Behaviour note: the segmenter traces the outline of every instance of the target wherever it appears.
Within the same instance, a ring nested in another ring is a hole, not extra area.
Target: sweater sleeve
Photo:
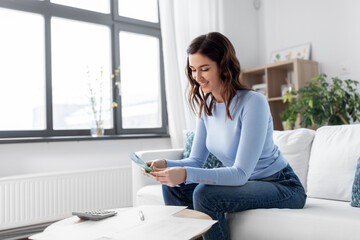
[[[196,168],[192,166],[186,167],[187,176],[186,179],[186,183],[203,183],[215,185],[238,186],[245,184],[248,180],[253,172],[258,162],[262,152],[266,138],[270,115],[270,110],[265,97],[259,94],[254,94],[249,97],[247,102],[245,103],[244,110],[240,115],[238,121],[241,121],[241,130],[239,142],[237,146],[236,155],[234,163],[232,166],[213,169],[206,169]],[[210,141],[218,141],[215,139],[210,139]]]
[[[196,132],[195,133],[193,142],[189,158],[187,158],[180,160],[170,160],[166,159],[167,165],[167,167],[174,167],[176,166],[183,167],[187,166],[195,168],[202,168],[209,154],[209,152],[206,147],[206,130],[204,122],[205,121],[201,118],[197,120]]]

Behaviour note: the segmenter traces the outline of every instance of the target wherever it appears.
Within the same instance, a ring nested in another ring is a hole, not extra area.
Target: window
[[[92,117],[91,115],[89,89],[92,80],[97,79],[102,80],[102,93],[104,109],[109,109],[104,124],[104,128],[112,128],[112,112],[110,107],[112,102],[112,80],[110,76],[111,69],[110,54],[111,52],[110,29],[106,26],[54,17],[51,20],[52,54],[53,118],[54,129],[90,129]],[[99,76],[101,71],[103,71],[103,76]]]
[[[110,13],[110,0],[100,0],[102,1],[96,0],[79,0],[73,1],[75,0],[51,0],[51,2],[58,4],[84,9],[88,10],[93,11],[104,13]]]
[[[160,78],[159,41],[157,38],[144,35],[120,31],[120,62],[121,76],[122,82],[121,87],[122,105],[122,116],[123,128],[157,128],[161,127],[161,109]]]
[[[158,22],[157,0],[119,0],[118,3],[118,7],[119,15],[121,16],[147,21],[154,22]]]
[[[161,32],[158,15],[158,0],[80,0],[76,1],[62,0],[47,0],[43,1],[29,0],[27,1],[0,1],[0,29],[1,33],[0,44],[0,109],[1,113],[0,124],[0,138],[48,137],[65,136],[73,137],[82,136],[89,136],[93,117],[93,111],[91,103],[91,94],[101,92],[101,99],[98,104],[102,110],[102,119],[105,129],[105,135],[116,136],[135,134],[167,134],[167,123],[161,45]],[[147,9],[143,13],[141,9]]]
[[[38,14],[24,12],[0,8],[0,30],[1,34],[0,41],[0,108],[1,115],[0,120],[0,131],[5,130],[9,131],[14,130],[42,130],[46,128],[45,119],[45,69],[44,64],[45,60],[44,45],[44,20],[42,16]]]

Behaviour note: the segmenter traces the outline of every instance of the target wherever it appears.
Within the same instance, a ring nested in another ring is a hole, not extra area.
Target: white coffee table
[[[208,215],[204,213],[194,210],[188,209],[184,209],[177,213],[172,216],[186,218],[188,218],[203,219],[208,220],[212,220],[212,218]],[[210,225],[209,227],[199,232],[199,234],[190,239],[195,239],[199,237],[208,231],[211,227]]]
[[[40,234],[33,235],[28,239],[37,240],[73,240],[94,240],[127,239],[175,239],[179,240],[186,239],[196,239],[210,229],[212,225],[216,222],[212,220],[210,216],[198,211],[187,209],[183,207],[167,206],[152,206],[142,206],[126,208],[112,209],[118,212],[116,216],[98,221],[84,221],[75,216],[61,220],[52,224]],[[140,209],[144,214],[146,218],[143,222],[139,217],[139,213]]]

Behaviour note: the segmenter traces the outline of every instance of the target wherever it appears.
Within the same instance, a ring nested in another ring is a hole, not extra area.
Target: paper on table
[[[147,223],[147,224],[138,225],[135,227],[125,232],[118,232],[112,237],[117,240],[124,239],[135,239],[158,240],[183,240],[190,239],[194,237],[205,230],[210,227],[218,221],[202,219],[185,218],[169,216],[156,221]]]
[[[110,218],[97,222],[90,221],[78,222],[77,217],[73,217],[69,219],[76,219],[77,223],[71,224],[65,225],[67,224],[61,224],[57,226],[51,226],[42,233],[31,236],[30,239],[41,240],[62,240],[66,239],[73,240],[71,239],[82,240],[89,240],[98,238],[102,237],[104,233],[112,230],[113,228],[111,222],[115,221],[107,221],[111,219]],[[103,226],[104,223],[109,225],[107,228]]]
[[[37,234],[30,237],[30,239],[37,240],[61,240],[65,239],[70,240],[85,240],[100,239],[103,237],[107,237],[116,232],[125,232],[130,229],[144,223],[144,222],[140,220],[139,213],[140,209],[143,212],[146,222],[153,222],[176,213],[186,208],[185,206],[143,206],[139,207],[125,208],[113,209],[119,213],[115,216],[99,221],[87,221],[79,222],[78,217],[71,217],[55,223],[46,228],[43,233]]]
[[[187,206],[169,206],[157,205],[159,206],[153,205],[142,205],[144,206],[140,206],[132,208],[131,209],[136,212],[136,216],[140,219],[138,214],[140,210],[143,212],[145,220],[148,221],[153,221],[165,217],[173,215],[178,212],[182,210],[187,208]]]

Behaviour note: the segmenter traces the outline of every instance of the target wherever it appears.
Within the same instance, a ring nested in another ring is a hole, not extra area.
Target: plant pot
[[[90,130],[90,131],[92,137],[96,137],[103,136],[104,134],[104,129],[102,121],[98,121],[94,122]]]

